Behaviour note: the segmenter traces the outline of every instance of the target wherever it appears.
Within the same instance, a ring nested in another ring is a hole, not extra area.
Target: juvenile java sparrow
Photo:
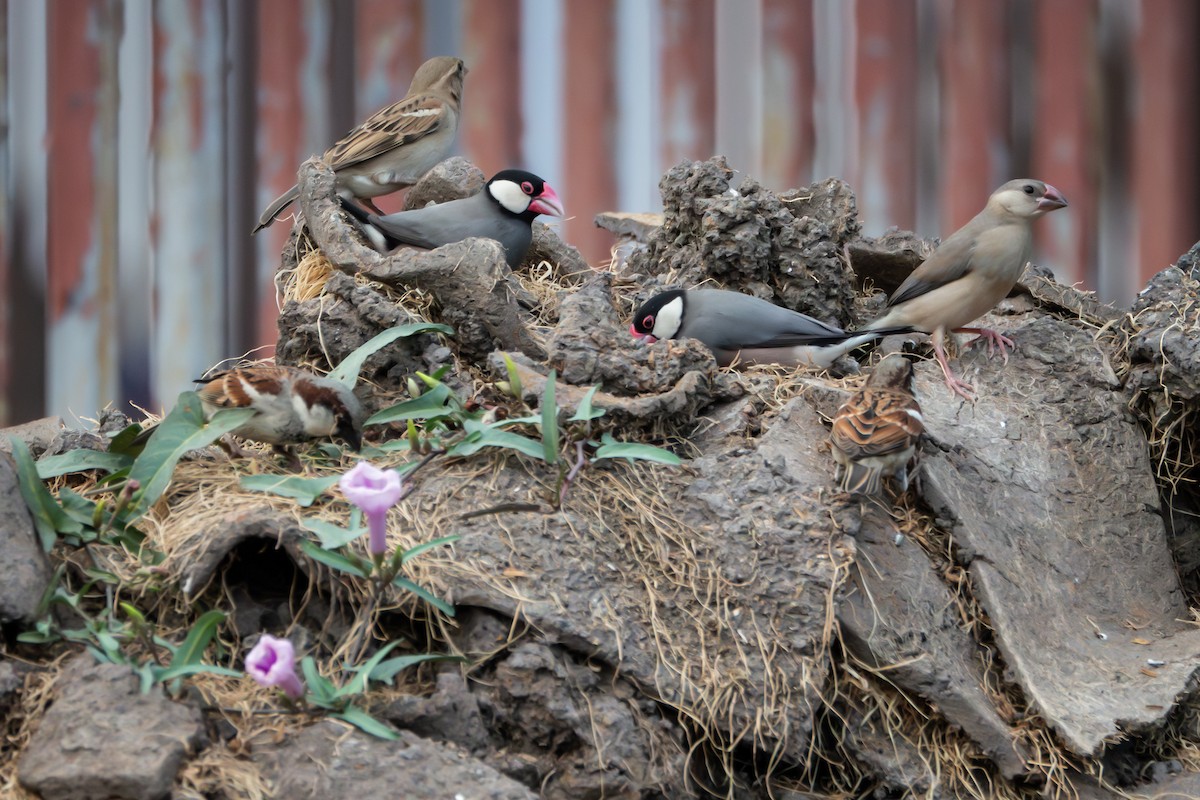
[[[449,155],[458,125],[464,77],[467,71],[462,60],[454,57],[440,56],[428,60],[419,67],[404,98],[380,110],[351,131],[324,153],[323,160],[333,169],[339,196],[363,200],[374,210],[379,211],[370,199],[414,184],[433,167]],[[270,225],[278,214],[299,197],[299,186],[294,186],[269,205],[260,217],[253,234]]]
[[[843,490],[855,494],[881,496],[883,477],[894,477],[903,492],[908,486],[907,465],[915,454],[918,440],[923,431],[923,421],[918,403],[912,393],[911,385],[913,374],[912,363],[900,353],[893,353],[882,360],[872,371],[862,389],[854,393],[839,409],[834,419],[831,434],[832,455],[839,466],[839,484]]]
[[[203,384],[197,390],[207,419],[223,408],[252,408],[259,412],[231,433],[246,439],[280,446],[336,436],[343,438],[355,451],[361,447],[361,427],[364,413],[360,402],[349,388],[338,382],[294,367],[275,365],[262,365],[238,368],[214,374],[195,381]]]
[[[890,334],[909,332],[907,327],[848,333],[803,314],[773,304],[757,297],[732,291],[710,289],[688,290],[675,289],[660,293],[643,304],[635,313],[629,332],[640,341],[651,343],[660,339],[693,338],[700,340],[712,351],[719,365],[727,366],[737,358],[741,364],[762,364],[805,365],[825,369],[838,358],[865,343]]]
[[[948,365],[944,348],[945,337],[952,331],[978,334],[972,342],[987,341],[990,355],[997,348],[1007,361],[1007,347],[1013,347],[1013,341],[991,329],[963,327],[997,305],[1012,290],[1030,257],[1032,245],[1031,222],[1039,217],[1068,203],[1055,187],[1034,179],[1018,179],[1004,184],[990,196],[984,210],[943,242],[932,255],[913,271],[890,298],[887,311],[865,327],[871,330],[905,325],[930,335],[935,354],[950,390],[968,400],[973,399],[973,387],[956,376]]]
[[[540,214],[563,217],[563,208],[557,193],[539,177],[526,171],[510,169],[495,174],[478,193],[465,198],[384,216],[368,214],[342,199],[343,208],[362,223],[362,229],[377,251],[386,252],[400,245],[412,245],[428,249],[474,237],[493,238],[504,247],[508,266],[515,269],[522,263],[532,241],[532,222]]]

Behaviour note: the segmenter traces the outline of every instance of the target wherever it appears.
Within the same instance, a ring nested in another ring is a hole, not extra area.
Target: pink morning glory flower
[[[247,656],[245,662],[246,671],[256,682],[265,687],[278,687],[290,699],[297,700],[304,694],[305,688],[303,681],[296,675],[294,647],[289,640],[276,638],[268,634],[263,634],[255,646]]]
[[[347,499],[361,510],[368,520],[369,538],[368,549],[372,555],[378,556],[387,552],[386,531],[386,518],[388,510],[398,502],[403,490],[403,478],[394,470],[382,470],[367,461],[360,461],[355,467],[343,475],[339,483],[342,492]]]

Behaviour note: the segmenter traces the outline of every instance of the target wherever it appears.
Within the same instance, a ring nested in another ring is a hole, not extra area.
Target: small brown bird
[[[440,55],[427,61],[419,67],[403,99],[376,112],[326,151],[322,158],[335,172],[338,194],[348,199],[359,198],[376,213],[383,214],[369,199],[412,185],[449,154],[458,126],[464,77],[467,71],[462,59]],[[260,217],[253,234],[270,225],[281,211],[298,198],[299,188],[294,186],[269,205]]]
[[[362,405],[350,389],[339,382],[294,367],[275,365],[240,367],[196,380],[204,385],[197,388],[207,419],[223,408],[252,408],[259,412],[231,432],[236,436],[280,447],[338,435],[357,451],[361,445]]]
[[[893,353],[885,358],[874,368],[863,388],[851,396],[839,409],[834,419],[831,434],[832,455],[839,466],[839,483],[842,489],[853,494],[881,496],[883,477],[894,477],[903,492],[908,486],[907,465],[915,454],[918,440],[923,431],[923,421],[919,406],[911,390],[913,371],[911,362],[901,354]]]
[[[970,344],[986,340],[991,355],[997,347],[1005,359],[1012,340],[991,329],[962,327],[989,311],[1012,290],[1030,257],[1032,246],[1031,221],[1068,203],[1057,189],[1039,180],[1019,179],[1004,184],[991,195],[984,210],[939,245],[932,255],[913,271],[890,298],[887,312],[867,325],[864,330],[908,326],[931,335],[935,355],[951,391],[971,401],[974,387],[954,375],[947,362],[943,343],[950,331],[978,334]]]

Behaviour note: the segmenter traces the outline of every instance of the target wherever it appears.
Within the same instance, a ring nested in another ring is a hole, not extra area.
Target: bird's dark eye
[[[1035,192],[1035,188],[1031,185],[1025,185],[1023,189],[1024,193],[1032,196]]]
[[[534,193],[534,189],[532,183],[528,181],[524,181],[521,185],[523,192],[528,195],[532,195]]]
[[[655,322],[655,317],[652,315],[648,315],[643,319],[642,324],[643,328],[647,330],[653,329]]]

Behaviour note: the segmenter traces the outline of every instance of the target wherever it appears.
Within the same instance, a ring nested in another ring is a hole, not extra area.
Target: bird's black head
[[[485,185],[490,196],[507,212],[530,222],[540,214],[560,217],[564,214],[561,201],[554,189],[538,176],[526,171],[514,169],[508,169],[495,174]]]
[[[635,313],[630,330],[635,339],[649,343],[662,339],[669,339],[675,337],[682,326],[685,307],[685,291],[678,289],[662,292],[644,303]]]

